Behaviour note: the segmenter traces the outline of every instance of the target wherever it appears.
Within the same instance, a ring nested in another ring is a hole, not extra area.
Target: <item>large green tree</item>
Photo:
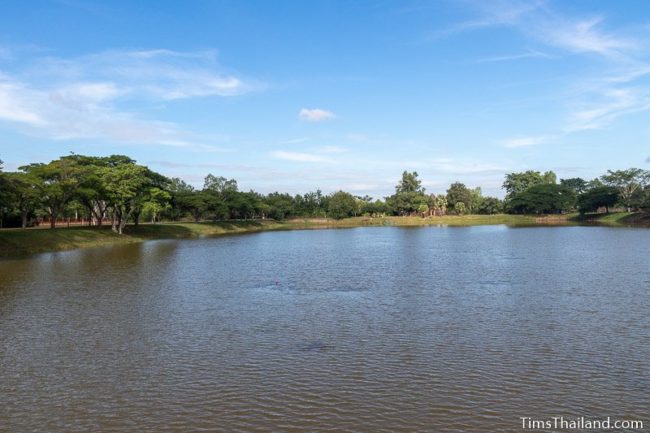
[[[334,193],[330,196],[328,212],[329,216],[336,219],[340,219],[356,215],[360,209],[360,204],[356,198],[351,194],[343,191],[339,191]]]
[[[50,221],[50,227],[55,229],[57,219],[74,196],[80,185],[80,168],[75,158],[70,156],[66,157],[62,157],[47,164],[41,163],[36,163],[18,168],[28,174],[33,178],[38,180],[37,187],[41,195],[42,200],[46,208]]]
[[[524,191],[514,195],[509,202],[510,211],[515,213],[534,214],[549,214],[567,211],[573,207],[576,199],[575,194],[571,189],[557,184],[538,184],[530,187]]]
[[[453,182],[447,190],[446,200],[447,199],[448,206],[456,211],[457,203],[463,203],[463,206],[461,208],[463,213],[470,209],[471,209],[472,199],[472,193],[470,189],[466,187],[466,185],[460,182]]]
[[[650,172],[642,169],[635,168],[631,168],[626,170],[615,170],[617,171],[608,170],[607,174],[602,176],[601,178],[604,184],[616,188],[619,192],[622,203],[626,208],[629,213],[631,210],[635,193],[650,182]]]
[[[560,185],[564,186],[572,190],[577,194],[580,194],[584,192],[588,189],[588,182],[581,178],[578,177],[576,178],[560,179]]]
[[[619,193],[616,188],[609,186],[597,186],[599,187],[592,188],[578,196],[576,205],[580,213],[584,214],[588,212],[594,212],[603,206],[608,214],[609,208],[615,205],[619,200]]]
[[[28,220],[40,206],[42,202],[40,183],[39,179],[27,173],[19,172],[5,173],[6,178],[7,194],[13,205],[20,215],[21,223],[21,228],[26,228],[28,224]]]
[[[550,171],[542,173],[538,171],[529,170],[524,172],[515,172],[506,174],[505,179],[503,183],[502,188],[506,190],[506,197],[509,198],[525,191],[532,186],[542,184],[556,184],[556,176],[554,172]]]
[[[386,198],[386,203],[396,215],[407,215],[417,213],[422,205],[428,205],[428,198],[425,194],[425,190],[422,186],[416,171],[412,172],[404,171],[401,179],[397,184],[395,188],[395,194]]]
[[[133,213],[141,204],[141,200],[145,198],[152,185],[150,178],[147,176],[148,172],[147,168],[133,163],[121,164],[114,167],[103,167],[100,171],[100,177],[106,188],[108,201],[111,204],[113,213],[112,218],[112,230],[122,235],[125,226]]]

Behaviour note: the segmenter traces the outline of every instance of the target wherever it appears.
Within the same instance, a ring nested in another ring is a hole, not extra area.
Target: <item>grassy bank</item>
[[[650,214],[648,213],[635,212],[631,213],[623,212],[615,212],[617,213],[599,214],[594,214],[576,215],[571,218],[571,221],[582,223],[590,223],[602,225],[617,226],[635,226],[650,227]]]
[[[145,240],[158,239],[188,238],[252,232],[285,228],[286,224],[272,221],[237,221],[233,222],[185,223],[143,224],[137,227],[128,225],[123,235],[119,235],[111,231],[110,227],[77,227],[50,229],[42,228],[21,230],[17,229],[5,229],[0,231],[0,257],[10,257],[43,252],[56,251],[110,244],[141,242]]]
[[[428,218],[412,217],[385,217],[379,218],[357,217],[340,220],[322,219],[297,219],[281,222],[265,220],[192,223],[179,223],[143,224],[137,227],[128,225],[124,235],[118,235],[112,232],[109,227],[78,227],[51,229],[42,228],[25,230],[15,229],[0,230],[0,257],[10,257],[43,252],[55,251],[110,244],[138,242],[154,239],[193,238],[199,237],[276,230],[333,228],[343,228],[367,226],[425,226],[434,225],[457,226],[494,225],[500,224],[513,225],[563,225],[591,223],[615,226],[650,226],[650,215],[635,213],[616,213],[582,216],[572,215],[541,217],[518,215],[475,215],[432,217]]]

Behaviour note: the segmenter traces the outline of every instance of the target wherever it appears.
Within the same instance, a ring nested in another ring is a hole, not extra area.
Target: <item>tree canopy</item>
[[[202,187],[191,185],[178,178],[168,178],[124,155],[113,155],[101,157],[71,154],[46,163],[27,164],[12,172],[3,171],[0,160],[0,225],[23,227],[44,223],[54,227],[63,221],[75,220],[90,225],[110,224],[117,233],[122,233],[129,223],[188,220],[279,219],[321,217],[341,218],[363,215],[372,217],[386,215],[436,217],[452,212],[456,214],[493,214],[503,212],[539,214],[578,211],[582,213],[610,210],[620,205],[628,209],[650,209],[650,175],[648,171],[635,168],[611,171],[597,179],[567,178],[557,183],[556,175],[551,171],[542,172],[530,170],[506,175],[503,184],[506,195],[504,200],[483,196],[481,187],[469,187],[459,181],[453,182],[444,193],[427,194],[417,172],[404,171],[396,184],[394,193],[388,197],[375,199],[366,195],[361,197],[342,190],[326,195],[319,189],[302,194],[275,192],[264,194],[253,191],[241,191],[236,180],[213,174],[206,174]]]

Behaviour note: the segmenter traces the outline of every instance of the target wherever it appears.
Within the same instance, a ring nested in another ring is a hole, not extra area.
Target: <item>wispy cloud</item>
[[[511,148],[516,148],[534,146],[550,142],[556,139],[558,136],[527,136],[525,137],[517,137],[505,140],[503,142],[504,147]]]
[[[638,48],[639,44],[636,41],[603,31],[601,25],[604,21],[604,17],[597,17],[580,20],[558,19],[542,20],[536,32],[537,36],[545,42],[575,53],[593,53],[611,57],[620,57],[627,51]]]
[[[462,160],[451,158],[435,158],[425,162],[427,167],[434,171],[439,172],[456,175],[479,174],[486,174],[503,173],[506,169],[504,166],[492,163]]]
[[[337,154],[349,152],[349,149],[341,146],[335,146],[329,145],[331,146],[324,146],[319,149],[321,153],[332,154]]]
[[[64,82],[86,81],[90,77],[96,81],[112,81],[120,84],[124,96],[143,97],[166,100],[213,96],[233,96],[248,92],[262,86],[252,80],[248,81],[232,73],[228,73],[219,65],[215,51],[181,52],[159,49],[157,50],[113,50],[69,59],[50,57],[42,58],[28,71],[31,81]]]
[[[300,120],[311,122],[320,122],[333,119],[337,116],[333,112],[318,108],[314,108],[310,109],[306,108],[302,108],[299,113],[298,116]]]
[[[597,62],[597,75],[590,76],[583,74],[576,80],[573,91],[565,96],[564,104],[567,111],[565,124],[556,128],[562,134],[606,127],[622,116],[650,109],[650,87],[641,80],[650,74],[650,53],[647,42],[637,31],[633,38],[625,29],[615,29],[608,25],[606,17],[602,15],[574,17],[560,14],[544,1],[532,3],[516,1],[499,1],[494,4],[476,4],[481,18],[451,26],[452,32],[463,32],[491,26],[507,26],[519,32],[531,42],[536,42],[569,55],[587,55]],[[508,147],[519,147],[536,145],[549,140],[545,137],[517,137],[504,143]],[[537,56],[539,49],[519,55],[490,57],[480,61],[505,61]]]
[[[332,159],[324,155],[316,153],[312,153],[296,152],[279,150],[271,152],[271,156],[277,159],[296,162],[333,162]]]
[[[0,74],[0,121],[14,126],[24,133],[56,140],[77,139],[101,139],[122,143],[156,144],[197,148],[202,150],[219,151],[219,147],[200,138],[175,123],[155,120],[127,108],[131,102],[152,101],[167,101],[185,98],[216,96],[233,96],[250,90],[254,87],[237,77],[219,72],[213,52],[182,53],[165,50],[147,51],[110,51],[92,55],[68,59],[49,57],[39,59],[31,66],[21,71]]]
[[[346,136],[348,140],[356,142],[366,142],[370,141],[370,139],[368,135],[359,133],[351,133]]]
[[[515,25],[522,20],[523,17],[543,7],[545,2],[543,0],[531,1],[518,1],[497,0],[489,2],[478,2],[473,5],[478,9],[479,17],[454,24],[446,28],[434,32],[430,34],[430,39],[435,40],[454,35],[459,33],[498,26],[510,26]]]
[[[517,60],[529,58],[537,58],[552,59],[557,57],[540,51],[530,49],[523,53],[510,55],[496,56],[483,58],[476,61],[476,63],[485,63],[500,62]]]
[[[570,121],[565,130],[568,132],[602,128],[612,123],[615,119],[628,114],[644,111],[650,109],[650,94],[647,89],[635,88],[606,88],[593,95],[594,100],[583,102],[581,108],[576,109],[572,112]]]
[[[300,137],[298,138],[290,139],[283,142],[285,144],[297,144],[307,142],[311,140],[311,138],[309,137]]]

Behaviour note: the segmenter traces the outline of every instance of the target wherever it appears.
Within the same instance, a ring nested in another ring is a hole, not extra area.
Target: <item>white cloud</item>
[[[216,60],[216,54],[212,51],[188,52],[179,52],[167,50],[153,50],[145,51],[129,50],[125,51],[113,50],[90,55],[68,59],[48,57],[40,60],[28,73],[34,82],[40,80],[70,82],[84,81],[90,77],[96,81],[106,81],[118,83],[124,96],[128,95],[166,100],[213,96],[232,96],[242,94],[257,88],[259,84],[247,82],[231,73],[224,72]]]
[[[321,154],[313,153],[294,152],[278,150],[270,153],[274,158],[284,160],[298,162],[332,162],[331,159]]]
[[[310,109],[306,108],[302,108],[299,113],[298,116],[300,120],[311,122],[319,122],[333,119],[337,116],[334,113],[323,109],[317,108]]]
[[[546,143],[553,140],[557,138],[556,136],[527,136],[525,137],[517,137],[506,140],[503,141],[503,145],[508,148],[516,148],[534,146],[541,144]]]
[[[623,52],[628,50],[637,48],[637,43],[628,39],[601,31],[598,27],[603,21],[603,17],[599,17],[573,22],[569,20],[564,21],[556,20],[548,21],[541,25],[538,35],[541,38],[547,43],[578,53],[595,53],[607,56],[619,56]]]
[[[507,169],[504,167],[496,164],[484,162],[468,161],[451,158],[435,158],[428,161],[425,160],[425,167],[430,170],[442,173],[459,175],[480,174],[502,173]]]
[[[351,141],[360,142],[366,142],[370,141],[370,138],[365,134],[355,133],[351,133],[346,136],[347,139]]]
[[[581,103],[582,107],[576,109],[572,112],[569,124],[566,128],[566,132],[573,132],[577,131],[602,128],[608,125],[621,116],[650,109],[650,94],[647,89],[627,88],[606,88],[595,92],[588,101]]]
[[[523,53],[510,55],[498,56],[489,57],[477,60],[476,63],[487,63],[508,61],[524,59],[529,58],[538,58],[551,59],[556,57],[551,55],[540,51],[530,49]]]
[[[638,31],[633,35],[624,29],[614,29],[607,25],[606,16],[572,17],[560,14],[543,2],[531,3],[515,1],[477,3],[481,19],[459,24],[452,28],[453,32],[469,31],[480,27],[507,26],[518,31],[529,39],[572,55],[581,54],[591,55],[598,63],[593,77],[582,73],[576,80],[574,91],[566,96],[565,103],[567,114],[564,126],[555,128],[565,134],[607,126],[620,117],[650,109],[650,87],[642,80],[650,74],[650,53],[647,42]],[[503,143],[508,147],[519,147],[540,144],[539,137],[519,137]],[[523,57],[517,55],[488,58],[483,61],[504,61]],[[543,137],[542,142],[548,141]]]
[[[149,101],[153,102],[196,97],[221,96],[233,96],[250,90],[254,87],[234,75],[221,72],[217,65],[214,52],[183,53],[164,50],[146,51],[111,51],[69,59],[48,57],[37,60],[34,65],[12,74],[0,73],[0,121],[15,127],[26,134],[58,140],[73,139],[98,139],[123,143],[156,144],[194,148],[209,151],[223,151],[209,142],[215,140],[198,137],[174,123],[149,119],[127,108],[133,102]]]
[[[323,153],[331,154],[344,153],[349,152],[349,149],[346,148],[341,146],[324,146],[319,149]]]
[[[284,144],[297,144],[309,141],[310,140],[312,140],[308,137],[300,137],[298,138],[292,139],[284,141]]]
[[[18,83],[6,82],[0,82],[0,120],[15,122],[32,126],[40,126],[46,123],[32,107],[35,98],[33,92],[25,88]]]

